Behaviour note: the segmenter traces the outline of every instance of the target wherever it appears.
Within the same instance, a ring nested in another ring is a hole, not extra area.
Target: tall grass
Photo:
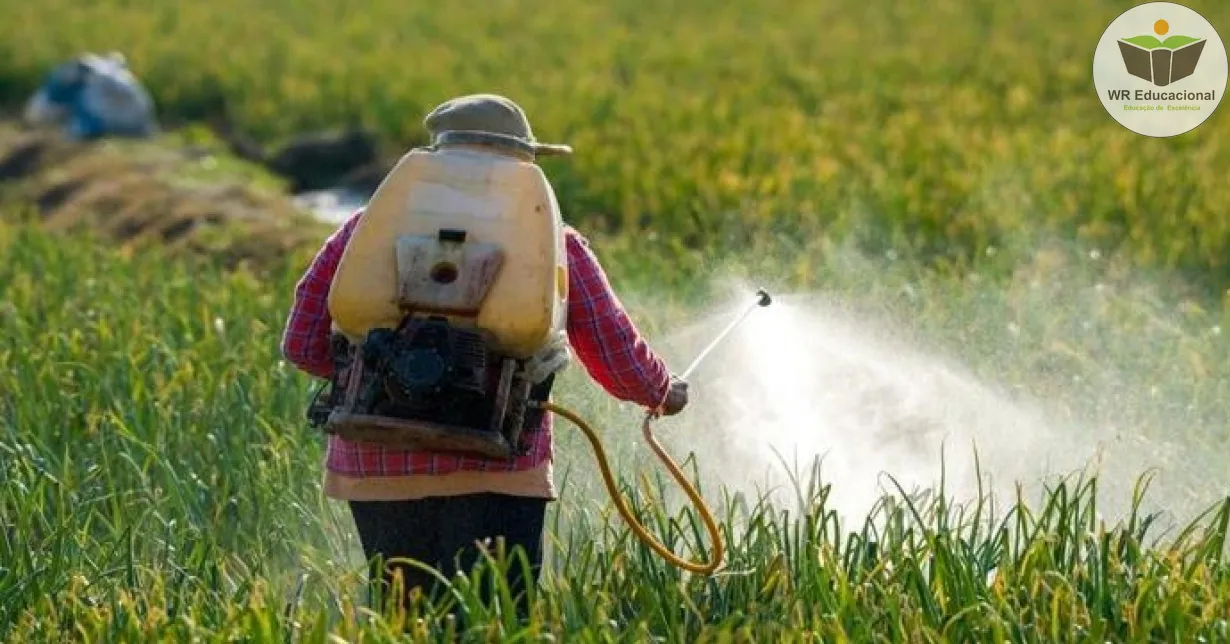
[[[547,161],[567,213],[593,230],[608,228],[660,264],[662,279],[681,283],[712,268],[712,259],[735,249],[782,255],[793,249],[820,252],[812,240],[822,234],[855,239],[868,250],[958,268],[994,246],[1007,256],[1029,251],[1012,243],[1015,230],[1037,228],[1111,252],[1121,250],[1140,264],[1185,270],[1215,294],[1230,287],[1226,137],[1230,124],[1224,107],[1193,133],[1162,140],[1138,136],[1119,126],[1100,105],[1091,80],[1092,51],[1107,25],[1135,1],[1005,3],[995,0],[943,0],[907,6],[889,0],[821,2],[766,0],[595,3],[493,1],[474,6],[376,0],[356,9],[323,0],[218,0],[211,3],[47,0],[7,5],[0,31],[0,100],[13,105],[33,91],[48,67],[83,50],[121,49],[152,91],[167,122],[226,114],[254,136],[270,142],[310,129],[362,122],[377,130],[393,154],[422,139],[421,120],[428,109],[453,95],[487,90],[508,94],[526,106],[540,138],[571,142],[579,153],[571,161]],[[1226,31],[1230,4],[1204,0],[1186,4]]]
[[[279,359],[277,341],[295,272],[289,270],[263,282],[249,275],[166,261],[158,250],[125,255],[85,237],[52,236],[31,227],[4,225],[0,232],[0,436],[0,620],[9,641],[310,641],[391,641],[407,625],[416,641],[429,641],[453,627],[426,604],[408,616],[374,614],[365,607],[361,555],[342,507],[320,497],[320,439],[301,422],[310,384]],[[730,554],[728,571],[711,578],[688,578],[639,545],[606,503],[566,483],[552,522],[552,556],[529,626],[519,626],[498,607],[479,604],[477,589],[499,575],[458,580],[453,599],[468,606],[467,624],[478,638],[518,634],[524,641],[1033,641],[1220,641],[1230,636],[1230,567],[1225,560],[1230,498],[1216,504],[1182,533],[1160,534],[1150,513],[1134,512],[1111,526],[1099,519],[1097,479],[1058,481],[1040,503],[952,505],[942,488],[932,497],[888,494],[864,522],[846,523],[829,503],[833,488],[804,470],[794,510],[705,488],[720,510]],[[666,493],[660,483],[647,489],[624,480],[636,511],[679,553],[704,546],[702,528],[691,510],[670,511],[651,501]],[[592,477],[588,454],[567,446],[559,456],[565,480]],[[560,396],[583,398],[588,385],[573,371]]]

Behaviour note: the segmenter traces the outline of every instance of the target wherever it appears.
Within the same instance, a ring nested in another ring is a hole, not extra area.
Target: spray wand
[[[680,380],[686,380],[708,354],[739,324],[757,307],[766,307],[772,302],[771,297],[763,288],[757,291],[757,300],[746,307],[738,317],[734,320],[700,352],[686,370],[679,375]]]
[[[642,432],[645,439],[676,481],[683,489],[700,514],[713,543],[713,556],[708,563],[691,562],[678,557],[652,536],[642,523],[636,520],[616,485],[601,443],[592,427],[574,412],[550,402],[538,403],[541,408],[564,417],[579,427],[586,435],[594,450],[605,485],[620,514],[640,540],[672,565],[691,572],[707,575],[712,574],[721,565],[724,555],[724,546],[715,520],[699,493],[652,433],[651,421],[660,415],[661,409],[652,410],[647,413],[642,424]],[[757,307],[767,307],[772,301],[771,297],[763,288],[756,292],[757,299],[749,305],[717,336],[698,355],[679,378],[685,381],[708,354],[739,324]]]

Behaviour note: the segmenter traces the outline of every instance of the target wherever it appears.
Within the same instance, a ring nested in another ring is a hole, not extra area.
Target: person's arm
[[[650,409],[657,409],[664,403],[671,386],[671,375],[665,362],[650,348],[626,313],[597,259],[586,242],[578,233],[569,229],[566,239],[569,274],[569,298],[567,330],[570,344],[575,354],[592,378],[612,396],[624,401],[634,402]]]
[[[334,366],[330,348],[330,341],[332,320],[328,310],[327,300],[333,277],[346,245],[361,215],[361,210],[355,212],[343,225],[328,238],[296,285],[294,300],[282,337],[281,350],[284,357],[298,368],[314,376],[328,379],[332,374]]]

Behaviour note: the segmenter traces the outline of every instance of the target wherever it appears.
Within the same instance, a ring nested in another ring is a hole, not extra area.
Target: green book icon
[[[1207,39],[1176,35],[1168,37],[1163,41],[1152,35],[1143,35],[1130,38],[1119,39],[1118,45],[1128,73],[1150,82],[1156,86],[1163,87],[1192,75],[1196,69]]]

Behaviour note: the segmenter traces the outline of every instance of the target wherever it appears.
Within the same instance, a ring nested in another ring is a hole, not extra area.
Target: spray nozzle
[[[771,296],[767,291],[762,288],[757,291],[757,295],[759,296],[758,304],[762,307],[766,307],[771,304],[772,300]]]

